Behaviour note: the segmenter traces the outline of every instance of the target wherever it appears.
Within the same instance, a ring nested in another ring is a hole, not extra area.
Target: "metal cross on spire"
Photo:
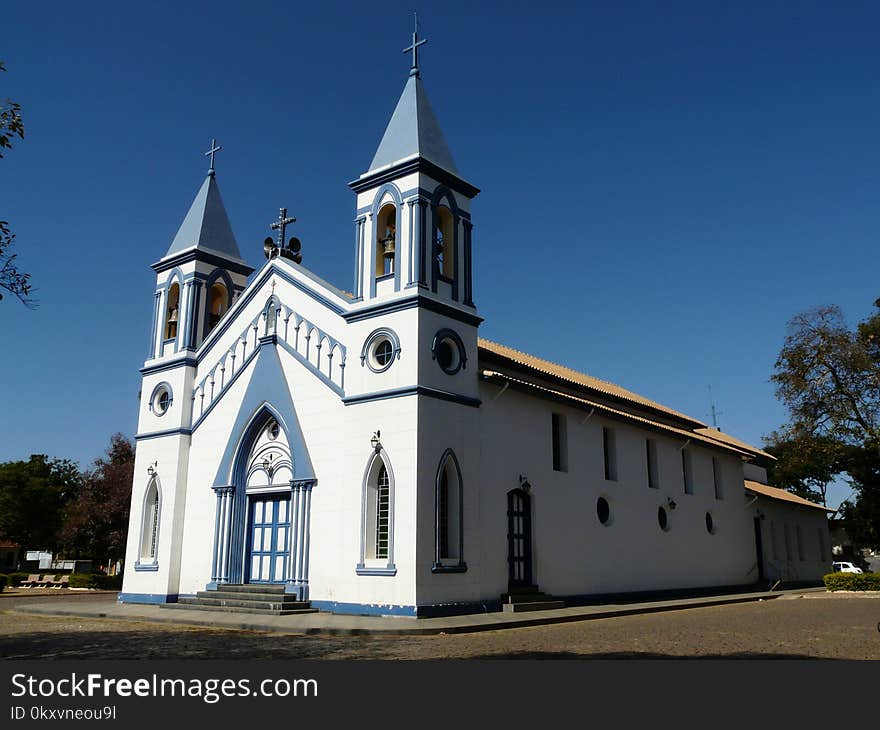
[[[280,210],[278,220],[270,224],[271,230],[279,230],[277,244],[279,248],[283,248],[286,229],[287,225],[297,222],[296,221],[295,217],[287,217],[287,209],[283,206]]]
[[[215,138],[212,138],[211,149],[205,153],[205,156],[210,156],[210,163],[209,174],[214,175],[214,159],[216,152],[222,151],[222,146],[217,146]]]
[[[427,39],[418,40],[418,24],[417,13],[414,12],[414,27],[412,44],[403,50],[403,53],[412,52],[412,67],[409,74],[419,76],[418,57],[418,47],[427,43]]]

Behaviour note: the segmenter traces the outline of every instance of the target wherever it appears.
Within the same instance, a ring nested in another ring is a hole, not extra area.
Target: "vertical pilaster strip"
[[[216,583],[218,579],[219,564],[219,553],[220,547],[219,543],[220,533],[221,508],[222,496],[221,492],[215,488],[216,505],[215,508],[215,526],[213,552],[212,567],[212,574],[211,581]]]
[[[418,239],[417,246],[419,253],[419,276],[418,281],[421,286],[425,286],[427,281],[425,261],[430,261],[430,252],[426,251],[426,213],[427,201],[420,198],[418,201]]]
[[[189,328],[187,346],[191,349],[195,349],[198,335],[198,321],[200,309],[202,281],[196,279],[193,283],[193,296],[194,302],[192,318]]]
[[[459,214],[455,213],[453,219],[453,245],[452,249],[453,255],[453,278],[451,292],[453,300],[458,301],[459,297],[460,265],[460,260],[461,256],[459,248],[459,242],[460,238],[459,234],[460,220]]]
[[[300,577],[298,571],[298,560],[299,542],[300,538],[298,528],[298,513],[301,508],[300,503],[300,491],[298,485],[293,484],[291,490],[291,533],[290,570],[291,582],[296,586],[300,586]]]
[[[473,267],[472,258],[472,231],[473,225],[468,219],[463,219],[464,233],[464,296],[463,303],[468,306],[474,307],[473,297],[472,284]]]
[[[403,208],[402,205],[395,205],[396,215],[396,229],[395,234],[397,238],[395,242],[394,259],[394,291],[397,292],[400,290],[400,283],[401,279],[400,264],[402,256],[402,247],[400,241],[400,231],[402,231],[402,212]]]
[[[297,544],[298,548],[297,553],[297,570],[299,585],[303,585],[304,557],[304,550],[305,508],[305,489],[303,485],[298,485],[299,497],[299,511],[297,516],[298,520],[297,535]]]
[[[149,359],[155,358],[156,354],[157,341],[160,318],[161,297],[162,293],[161,291],[156,291],[155,296],[153,318],[153,323],[151,331],[152,338],[149,353]]]
[[[414,278],[416,274],[416,254],[415,231],[414,217],[415,201],[411,199],[408,203],[408,248],[407,287],[411,286],[414,282]]]
[[[310,542],[310,520],[312,484],[306,484],[305,489],[304,530],[304,546],[303,550],[304,554],[304,564],[302,576],[303,590],[302,600],[308,600],[309,596],[309,564]]]
[[[369,262],[370,298],[373,299],[376,295],[376,243],[374,239],[369,241],[365,241],[365,245],[368,245],[370,251]],[[371,240],[376,238],[375,226],[376,224],[375,218],[372,214],[368,214],[367,218],[371,223],[370,229],[371,233]]]
[[[363,298],[363,269],[364,263],[363,234],[364,218],[360,217],[355,220],[356,224],[356,242],[355,277],[354,287],[353,291],[355,300],[359,300]]]

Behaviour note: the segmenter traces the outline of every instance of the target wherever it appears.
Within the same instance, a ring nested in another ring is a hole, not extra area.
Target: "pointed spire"
[[[196,196],[173,241],[165,256],[167,258],[193,248],[204,250],[236,261],[243,262],[222,200],[212,164],[207,176]]]
[[[430,104],[417,69],[409,77],[368,170],[370,172],[409,157],[419,156],[454,174],[458,174],[453,158]]]

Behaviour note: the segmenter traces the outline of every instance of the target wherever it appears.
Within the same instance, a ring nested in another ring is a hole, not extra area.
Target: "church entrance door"
[[[290,521],[290,495],[273,495],[269,496],[249,496],[248,542],[247,583],[283,583],[287,574],[287,565],[289,557]]]
[[[518,587],[529,586],[533,584],[532,576],[531,515],[531,500],[528,493],[519,489],[508,492],[508,547],[509,585],[511,589]]]

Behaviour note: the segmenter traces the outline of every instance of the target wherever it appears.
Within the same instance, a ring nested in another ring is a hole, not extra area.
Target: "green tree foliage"
[[[113,435],[105,456],[96,460],[92,469],[82,475],[82,485],[75,499],[71,500],[66,507],[64,523],[61,533],[61,542],[68,557],[86,557],[110,563],[122,558],[125,552],[134,464],[135,446],[121,433]]]
[[[36,303],[31,294],[30,274],[20,271],[16,262],[17,254],[12,252],[16,235],[10,229],[8,221],[0,220],[0,288],[14,295],[28,307],[35,307]],[[24,127],[20,105],[8,99],[0,103],[0,158],[4,157],[4,150],[12,149],[12,142],[15,138],[24,139]],[[0,61],[0,71],[6,71],[4,64]],[[0,291],[0,301],[4,297]]]
[[[837,476],[847,477],[857,495],[857,502],[842,509],[850,536],[862,546],[877,546],[880,533],[880,347],[880,311],[876,311],[853,329],[847,326],[839,307],[827,306],[793,317],[772,378],[777,387],[777,395],[789,409],[790,423],[767,438],[768,449],[779,460],[770,473],[777,484],[809,498],[810,493],[824,500],[828,484]],[[880,310],[880,300],[874,304]]]
[[[44,455],[32,455],[28,461],[7,462],[0,465],[0,537],[18,544],[27,549],[43,549],[56,550],[59,545],[59,536],[66,504],[76,497],[80,486],[80,476],[75,464],[68,460],[49,459]]]

